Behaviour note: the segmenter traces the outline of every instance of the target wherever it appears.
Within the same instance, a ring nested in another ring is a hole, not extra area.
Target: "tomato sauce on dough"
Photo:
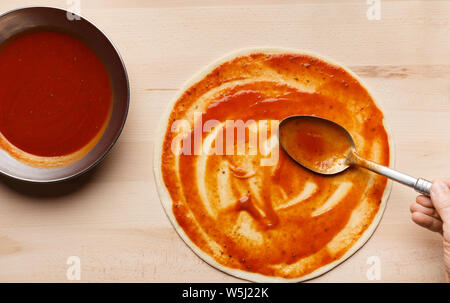
[[[82,149],[100,132],[107,120],[112,104],[111,84],[107,70],[95,53],[86,45],[76,38],[64,33],[43,30],[20,34],[0,45],[0,126],[1,135],[13,146],[29,154],[44,157],[52,157],[68,155]]]
[[[265,153],[223,154],[204,152],[215,148],[218,143],[231,144],[225,136],[227,120],[256,121],[247,125],[246,136],[261,121],[279,121],[293,115],[315,115],[338,123],[350,132],[361,156],[385,165],[389,165],[389,141],[383,122],[383,115],[365,88],[350,74],[341,68],[309,55],[255,53],[234,58],[219,65],[185,91],[175,104],[170,115],[162,148],[161,167],[163,180],[172,200],[171,210],[176,222],[194,245],[224,267],[268,276],[294,279],[305,276],[339,259],[359,240],[379,211],[386,184],[386,178],[353,166],[337,176],[320,176],[298,165],[277,145],[279,156],[273,165],[261,166],[261,160],[269,157]],[[195,128],[202,130],[200,139],[204,153],[195,153],[195,147],[187,144],[195,141]],[[179,129],[172,124],[179,120],[189,121],[190,128]],[[213,120],[217,128],[205,130],[205,122]],[[174,147],[183,147],[184,152],[174,152]],[[245,139],[245,147],[249,148],[251,140]]]

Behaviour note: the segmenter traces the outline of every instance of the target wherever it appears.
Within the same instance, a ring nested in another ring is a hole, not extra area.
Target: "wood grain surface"
[[[83,0],[80,12],[103,30],[116,43],[128,69],[131,86],[131,107],[124,131],[114,149],[98,167],[81,177],[69,182],[50,185],[27,184],[0,177],[0,281],[67,281],[67,257],[78,256],[81,261],[81,281],[214,282],[230,282],[239,280],[216,270],[199,259],[177,235],[163,211],[155,188],[152,165],[153,142],[160,117],[183,83],[205,65],[231,51],[250,46],[272,46],[311,50],[334,59],[350,68],[363,78],[384,110],[395,144],[396,168],[412,175],[428,178],[449,177],[450,131],[450,1],[397,1],[381,0],[381,20],[368,20],[366,13],[369,6],[365,0],[319,1],[234,0],[230,1],[196,0],[192,1],[170,0]],[[322,282],[367,282],[368,258],[373,255],[380,259],[381,282],[444,282],[441,237],[416,226],[410,220],[409,206],[417,195],[410,189],[395,183],[385,213],[376,232],[366,245],[348,260],[330,272],[314,280]],[[2,0],[0,4],[0,12],[29,5],[46,5],[68,8],[68,1],[20,0]]]

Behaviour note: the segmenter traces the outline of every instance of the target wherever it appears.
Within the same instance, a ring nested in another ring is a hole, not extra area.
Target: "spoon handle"
[[[362,158],[357,154],[354,151],[349,158],[349,160],[351,163],[370,170],[376,173],[380,174],[400,183],[408,186],[415,189],[418,192],[425,195],[430,196],[430,190],[432,183],[426,179],[420,178],[415,178],[408,175],[376,163]]]

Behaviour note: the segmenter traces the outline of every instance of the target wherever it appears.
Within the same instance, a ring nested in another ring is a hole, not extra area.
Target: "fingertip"
[[[428,229],[435,232],[442,232],[442,222],[436,218],[432,217],[420,212],[415,212],[413,213],[412,214],[412,218],[413,222],[414,222],[420,226]]]
[[[413,213],[414,213],[415,205],[417,203],[413,202],[415,203],[411,203],[410,206],[410,212]]]
[[[420,195],[416,197],[416,202],[421,205],[425,207],[433,207],[433,204],[430,198],[426,196],[422,195]]]
[[[428,216],[420,212],[416,211],[414,211],[411,217],[413,222],[417,224],[422,227],[428,228],[429,224],[430,224],[430,220],[427,218]]]
[[[415,222],[415,223],[420,225],[419,222],[421,222],[421,217],[422,217],[420,213],[413,210],[411,216],[412,221]]]

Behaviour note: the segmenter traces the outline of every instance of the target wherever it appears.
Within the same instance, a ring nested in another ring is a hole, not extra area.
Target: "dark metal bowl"
[[[102,137],[91,151],[82,158],[69,166],[54,168],[40,168],[32,167],[18,161],[9,155],[6,151],[0,150],[0,172],[15,179],[34,182],[52,182],[65,180],[81,174],[94,166],[107,154],[119,137],[125,122],[129,105],[129,82],[125,66],[118,51],[105,34],[89,21],[82,17],[77,20],[69,20],[66,10],[49,7],[29,7],[10,11],[0,16],[0,43],[21,32],[36,29],[43,28],[59,30],[78,37],[94,51],[104,63],[110,76],[112,86],[113,104],[113,111],[108,125]]]

